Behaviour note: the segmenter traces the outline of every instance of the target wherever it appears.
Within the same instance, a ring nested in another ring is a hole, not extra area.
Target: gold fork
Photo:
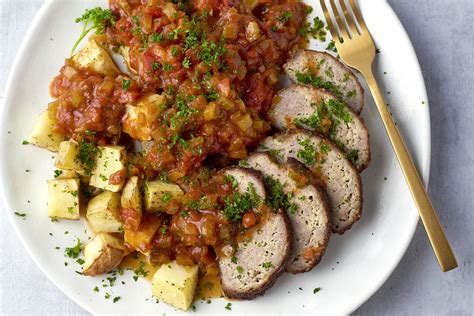
[[[448,271],[457,267],[457,262],[437,215],[424,188],[422,182],[404,143],[396,127],[373,74],[372,67],[376,51],[374,43],[355,0],[348,0],[352,11],[349,11],[344,0],[338,0],[339,8],[334,0],[330,1],[335,23],[333,21],[326,5],[326,0],[320,0],[328,27],[335,42],[337,50],[342,60],[349,66],[358,70],[364,76],[371,91],[388,135],[416,205],[434,251],[443,272]]]

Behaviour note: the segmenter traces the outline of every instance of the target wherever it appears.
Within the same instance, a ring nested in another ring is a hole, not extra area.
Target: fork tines
[[[367,27],[363,19],[355,0],[348,0],[351,9],[349,10],[345,0],[329,0],[332,11],[333,19],[330,12],[327,7],[326,0],[320,0],[321,6],[323,10],[328,27],[334,39],[338,39],[341,44],[344,40],[351,39],[358,35],[361,35],[365,32],[369,33]]]

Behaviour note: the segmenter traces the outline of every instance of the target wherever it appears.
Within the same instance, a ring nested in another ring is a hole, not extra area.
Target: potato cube
[[[142,208],[142,199],[140,191],[139,183],[138,182],[139,180],[137,176],[132,176],[127,182],[123,189],[121,198],[121,202],[122,208],[131,208],[139,210],[143,209]]]
[[[89,181],[89,185],[106,190],[114,192],[120,191],[124,183],[124,177],[119,178],[119,181],[115,184],[110,184],[110,177],[116,173],[125,170],[127,159],[127,153],[124,147],[110,145],[112,146],[99,146],[99,152],[96,159],[96,163]]]
[[[48,111],[44,111],[40,115],[32,132],[28,139],[28,142],[39,147],[41,147],[54,152],[58,151],[59,145],[64,139],[64,135],[61,134],[55,131],[55,122],[49,115]]]
[[[131,229],[125,228],[124,233],[124,241],[128,249],[135,250],[139,251],[144,254],[148,254],[150,245],[154,236],[161,225],[162,221],[154,215],[150,214],[140,225],[136,231]]]
[[[151,140],[152,125],[162,111],[163,106],[166,102],[165,97],[157,94],[150,94],[141,98],[136,105],[126,105],[126,112],[123,123],[123,131],[130,135],[132,138],[145,141],[147,140]]]
[[[100,233],[91,240],[84,248],[84,256],[85,260],[83,268],[83,275],[94,276],[106,273],[118,266],[122,260],[124,255],[124,250],[123,241],[107,233]]]
[[[87,43],[83,49],[82,49],[72,57],[72,59],[76,65],[80,68],[84,69],[88,68],[93,70],[96,72],[105,76],[115,76],[120,72],[111,57],[105,49],[98,44],[96,40],[91,39]]]
[[[175,184],[168,183],[161,181],[151,181],[146,183],[145,190],[145,209],[150,212],[162,211],[172,197],[183,196],[183,192],[179,186]]]
[[[181,266],[176,263],[176,261],[172,261],[172,262],[164,264],[160,267],[154,275],[152,281],[152,291],[154,296],[176,308],[184,310],[188,310],[193,301],[198,281],[198,265],[188,266]]]
[[[48,216],[52,218],[59,218],[64,219],[77,220],[80,218],[79,205],[79,187],[80,181],[76,178],[72,178],[70,179],[56,179],[48,180]]]
[[[64,141],[59,144],[58,154],[56,157],[54,165],[60,169],[78,172],[79,173],[83,173],[83,167],[81,163],[77,158],[79,151],[79,146],[74,141],[68,140],[70,141]]]
[[[96,233],[103,232],[113,233],[122,231],[122,223],[120,217],[120,193],[106,191],[96,196],[89,201],[87,208],[86,216],[93,229]]]

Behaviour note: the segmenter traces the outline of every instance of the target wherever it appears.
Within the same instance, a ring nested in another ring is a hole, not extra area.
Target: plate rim
[[[407,45],[406,50],[416,62],[416,67],[412,70],[421,77],[419,90],[424,97],[426,103],[425,111],[427,111],[426,120],[428,128],[424,130],[426,142],[426,156],[420,164],[425,167],[419,172],[426,189],[428,188],[431,166],[431,128],[430,109],[426,86],[420,63],[412,42],[402,23],[389,3],[385,0],[379,0],[380,4],[386,7],[386,13],[390,14],[396,23],[398,28],[402,33]],[[8,76],[4,91],[4,96],[0,113],[0,122],[4,122],[7,110],[5,104],[11,103],[12,87],[13,83],[17,81],[18,69],[34,34],[36,27],[42,23],[45,17],[55,0],[46,0],[38,11],[28,29],[22,41],[10,70]],[[29,256],[42,273],[63,293],[87,312],[93,313],[95,312],[87,307],[90,307],[76,299],[72,292],[65,288],[60,286],[53,276],[44,266],[40,265],[29,246],[20,232],[12,213],[8,211],[10,207],[9,199],[7,197],[3,171],[5,167],[5,160],[0,161],[0,195],[3,207],[9,219],[9,223],[13,228],[17,237],[18,237]],[[391,266],[387,273],[381,277],[378,283],[368,293],[365,298],[352,306],[347,306],[348,313],[354,312],[375,294],[385,283],[392,274],[404,256],[413,239],[419,220],[417,213],[408,233],[412,236],[407,240],[403,246],[404,250],[399,254],[398,259],[393,261]],[[6,130],[2,129],[0,132],[0,148],[4,147],[6,136]]]

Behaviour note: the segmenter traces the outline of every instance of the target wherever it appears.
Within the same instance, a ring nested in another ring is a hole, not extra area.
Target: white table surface
[[[413,42],[419,58],[426,82],[430,101],[432,126],[432,165],[429,192],[457,255],[459,265],[458,269],[444,274],[440,272],[422,226],[418,226],[414,239],[401,263],[383,287],[355,313],[361,315],[474,315],[474,213],[473,209],[474,183],[474,0],[388,0],[399,16]],[[87,314],[83,309],[69,299],[50,282],[34,264],[17,238],[2,208],[0,212],[0,315],[36,314],[65,315]],[[0,0],[0,104],[3,97],[3,91],[10,68],[22,39],[30,23],[44,0]]]

